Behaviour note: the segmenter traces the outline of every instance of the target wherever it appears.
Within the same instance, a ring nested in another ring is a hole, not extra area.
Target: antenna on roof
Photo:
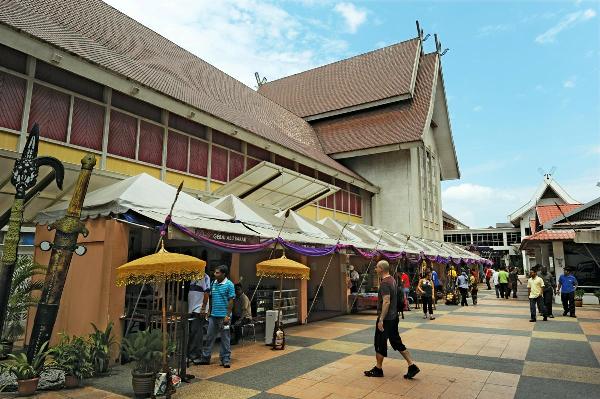
[[[264,84],[267,82],[266,76],[261,79],[259,73],[257,72],[255,72],[255,76],[257,83],[257,88],[259,88]]]
[[[438,34],[434,34],[435,43],[436,49],[437,54],[441,56],[440,57],[445,55],[449,50],[449,48],[445,48],[442,52],[442,45],[438,38]]]
[[[552,166],[550,170],[547,172],[543,169],[540,167],[537,169],[539,174],[541,175],[546,179],[551,179],[557,168],[556,166]]]

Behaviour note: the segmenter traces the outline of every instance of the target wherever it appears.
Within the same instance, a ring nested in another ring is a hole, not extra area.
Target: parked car
[[[581,262],[576,265],[575,269],[574,274],[577,279],[580,286],[591,286],[600,287],[600,269],[593,260]],[[593,293],[593,290],[589,291]]]

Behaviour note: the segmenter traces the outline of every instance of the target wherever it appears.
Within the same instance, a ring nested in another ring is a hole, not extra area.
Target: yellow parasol
[[[116,281],[117,286],[147,283],[157,283],[167,281],[187,281],[202,278],[205,272],[206,262],[192,256],[169,252],[164,249],[164,245],[161,244],[161,248],[157,253],[143,257],[127,263],[121,266],[116,269],[117,274]]]
[[[284,255],[280,258],[272,259],[260,262],[256,266],[256,275],[262,277],[284,278],[297,279],[304,279],[308,280],[310,277],[310,268],[298,262],[289,259]]]
[[[132,284],[155,283],[162,283],[162,323],[161,327],[163,339],[163,352],[162,354],[163,370],[166,374],[167,380],[166,398],[171,398],[170,381],[170,374],[167,359],[166,304],[166,281],[185,281],[204,277],[206,261],[191,256],[175,253],[171,253],[165,250],[164,245],[161,238],[160,243],[160,250],[154,254],[143,257],[127,263],[121,266],[116,269],[117,276],[116,281],[117,286]]]

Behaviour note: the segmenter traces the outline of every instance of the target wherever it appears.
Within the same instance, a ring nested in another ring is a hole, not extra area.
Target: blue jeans
[[[529,298],[530,306],[531,319],[536,321],[536,307],[539,308],[540,313],[543,317],[547,317],[545,306],[544,308],[543,296],[541,295],[536,298]]]
[[[213,347],[218,334],[220,334],[220,360],[222,364],[230,364],[231,358],[230,333],[230,329],[223,329],[223,325],[224,317],[220,317],[210,316],[208,322],[207,338],[202,351],[202,361],[210,361]]]

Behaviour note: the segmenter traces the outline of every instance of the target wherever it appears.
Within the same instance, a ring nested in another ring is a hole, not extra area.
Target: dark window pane
[[[204,177],[208,176],[207,175],[208,159],[208,143],[200,140],[191,139],[190,156],[190,161],[189,172],[196,175]]]
[[[262,161],[252,158],[248,157],[247,160],[246,171],[249,170],[261,162],[263,162]]]
[[[2,72],[0,72],[0,126],[6,128],[19,131],[21,128],[21,122],[23,111],[26,88],[26,81],[18,77]]]
[[[188,155],[188,136],[183,135],[169,130],[168,136],[167,157],[167,167],[173,169],[185,172],[187,171]]]
[[[111,105],[129,112],[157,122],[161,122],[161,109],[153,105],[137,99],[117,91],[112,91]]]
[[[31,129],[34,123],[38,123],[40,128],[40,136],[65,142],[67,134],[68,117],[70,104],[70,96],[52,89],[39,85],[35,84],[33,88],[33,93],[30,112],[28,130]]]
[[[362,217],[362,199],[363,198],[359,197],[357,203],[357,208],[356,215]]]
[[[211,179],[218,180],[216,181],[226,182],[227,178],[228,165],[227,164],[227,150],[216,146],[212,146],[211,161]]]
[[[20,52],[9,47],[0,44],[0,65],[12,70],[17,71],[22,73],[26,73],[26,62],[27,58],[26,54]]]
[[[99,101],[103,101],[103,86],[93,81],[72,73],[60,68],[53,66],[42,61],[38,60],[36,64],[35,77],[38,79],[69,90],[94,99]]]
[[[137,119],[125,114],[112,110],[110,117],[109,131],[108,148],[108,153],[132,159],[135,159],[135,153],[137,134]]]
[[[241,154],[229,151],[229,173],[228,180],[230,181],[234,179],[243,173],[244,169],[244,156]]]
[[[335,185],[340,188],[344,190],[348,190],[348,183],[344,181],[337,179],[335,179]]]
[[[318,179],[329,184],[333,184],[334,180],[333,177],[321,172],[319,172],[318,175]]]
[[[160,166],[162,162],[163,145],[164,131],[162,127],[145,121],[140,121],[140,134],[139,143],[138,160]]]
[[[105,107],[77,98],[74,99],[72,122],[70,139],[70,143],[76,145],[100,151],[102,150],[104,118]]]
[[[213,143],[217,144],[236,151],[241,152],[242,142],[234,137],[229,136],[217,131],[213,130],[212,135],[212,139]]]
[[[360,194],[360,188],[351,184],[349,185],[350,187],[350,192],[354,193],[355,194]]]
[[[349,195],[347,191],[342,191],[341,194],[341,206],[340,208],[342,212],[348,212],[349,210]]]
[[[303,174],[310,177],[315,177],[315,170],[304,165],[300,164],[298,169],[299,173]]]
[[[181,116],[170,113],[169,116],[169,127],[179,130],[183,132],[188,133],[196,137],[201,138],[205,140],[207,139],[206,128],[205,126],[197,123]]]
[[[295,162],[287,158],[280,156],[276,154],[275,157],[275,164],[279,165],[288,169],[295,170]]]
[[[329,195],[331,196],[326,197],[326,204],[325,206],[330,209],[334,209],[334,202],[335,194],[333,195]]]
[[[247,144],[247,154],[252,157],[256,158],[263,161],[271,161],[270,152],[264,149],[255,146],[250,144]]]

